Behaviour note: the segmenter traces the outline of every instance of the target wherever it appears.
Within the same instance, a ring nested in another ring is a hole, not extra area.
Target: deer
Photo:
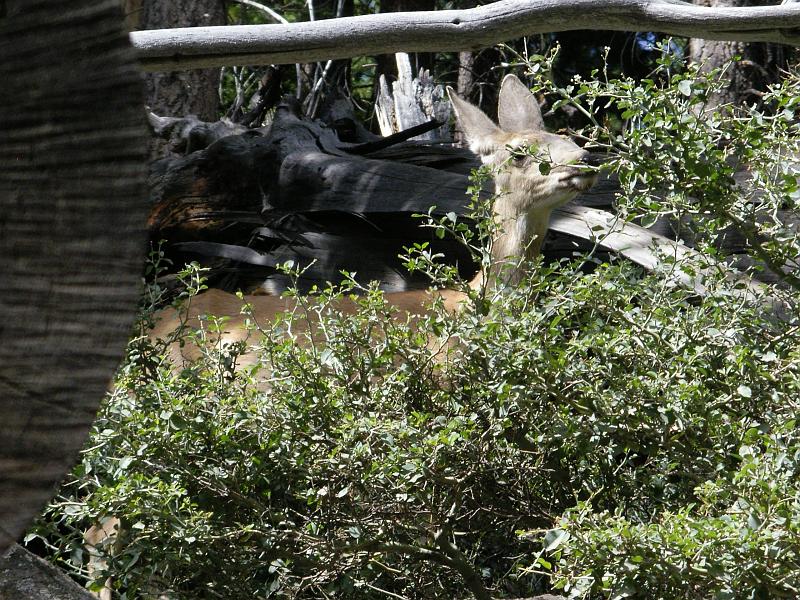
[[[497,125],[481,109],[458,96],[451,87],[447,89],[460,128],[473,152],[493,171],[496,197],[493,206],[496,234],[491,244],[492,267],[479,272],[467,285],[473,290],[517,283],[523,274],[520,258],[531,259],[539,255],[553,210],[565,204],[594,185],[598,176],[595,165],[590,164],[589,153],[567,137],[547,132],[536,97],[515,75],[507,75],[500,86]],[[196,326],[204,314],[227,318],[219,341],[224,345],[247,340],[250,332],[247,326],[249,316],[241,312],[245,302],[250,308],[250,315],[265,320],[296,308],[297,302],[295,298],[260,295],[239,296],[212,288],[190,299],[187,315],[182,315],[173,308],[163,309],[155,314],[155,325],[149,334],[150,340],[165,339],[183,324]],[[458,312],[469,297],[465,290],[439,289],[435,290],[415,290],[385,294],[384,299],[403,319],[425,314],[433,300],[440,299],[449,312]],[[196,358],[198,351],[190,345],[173,344],[170,351],[174,364]],[[356,303],[344,297],[334,308],[346,314],[356,312]],[[246,358],[240,365],[253,364],[254,360]]]

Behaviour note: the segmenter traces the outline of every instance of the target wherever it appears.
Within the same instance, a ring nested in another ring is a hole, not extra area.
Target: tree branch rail
[[[162,71],[240,65],[287,64],[399,52],[435,52],[477,49],[525,36],[551,32],[585,29],[627,31],[654,31],[672,35],[717,40],[757,41],[800,45],[800,4],[754,7],[702,7],[678,0],[502,0],[472,9],[389,13],[285,24],[183,28],[132,32],[131,39],[143,70]]]

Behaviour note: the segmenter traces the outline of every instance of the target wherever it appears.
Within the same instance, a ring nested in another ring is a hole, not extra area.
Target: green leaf
[[[545,546],[544,550],[547,552],[551,552],[567,541],[570,537],[567,531],[560,529],[551,529],[545,535]]]

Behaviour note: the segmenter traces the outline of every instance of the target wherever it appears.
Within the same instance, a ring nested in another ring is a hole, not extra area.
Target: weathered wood
[[[4,555],[0,554],[0,600],[96,600],[96,597],[71,580],[66,574],[51,564],[32,554],[16,544]]]
[[[453,241],[438,241],[430,230],[421,229],[414,213],[425,213],[435,204],[437,214],[463,213],[468,199],[466,174],[477,164],[473,154],[458,149],[403,143],[363,154],[377,145],[344,143],[320,123],[298,118],[286,104],[279,109],[269,131],[253,131],[245,135],[231,135],[185,157],[171,157],[154,163],[151,178],[153,202],[149,222],[152,237],[180,243],[174,249],[213,259],[236,259],[236,276],[230,286],[256,280],[272,292],[287,279],[274,271],[276,265],[290,260],[307,270],[298,283],[303,288],[328,281],[340,281],[342,269],[358,272],[360,281],[380,280],[387,291],[426,286],[426,279],[409,277],[397,255],[414,242],[431,242],[463,266],[465,277],[475,270],[465,250]]]
[[[302,212],[321,211],[334,209],[351,213],[383,213],[387,212],[424,213],[434,205],[438,215],[450,212],[464,213],[468,198],[465,193],[468,184],[463,176],[427,167],[386,161],[334,156],[303,149],[286,156],[281,163],[276,191],[272,204],[277,208]]]
[[[122,24],[119,0],[4,0],[0,17],[0,182],[0,315],[0,552],[16,541],[51,495],[82,447],[99,402],[120,359],[134,318],[144,248],[146,129],[143,116],[141,83]]]
[[[421,70],[416,78],[412,72],[409,56],[405,53],[396,53],[398,77],[392,84],[391,93],[384,75],[380,75],[380,90],[375,107],[375,114],[383,135],[387,137],[434,119],[441,124],[439,128],[414,137],[418,141],[449,140],[450,102],[446,97],[443,86],[434,83],[428,70]]]
[[[554,212],[550,225],[551,230],[595,243],[600,247],[618,254],[650,271],[662,271],[666,279],[704,295],[707,293],[704,284],[704,278],[707,274],[707,270],[700,266],[708,262],[695,250],[683,244],[647,229],[619,219],[613,213],[578,205],[559,208]],[[744,290],[758,294],[764,292],[766,286],[730,268],[729,274],[732,279],[740,283]],[[690,265],[693,272],[688,272],[680,266]]]
[[[195,114],[184,117],[162,117],[148,111],[148,121],[155,135],[169,142],[169,150],[182,154],[187,154],[206,148],[214,142],[224,137],[245,133],[248,128],[225,119],[211,123],[201,121]]]
[[[397,255],[412,241],[427,241],[461,267],[460,274],[467,280],[477,272],[466,250],[458,243],[438,240],[417,227],[419,222],[402,213],[391,214],[361,216],[323,214],[315,218],[315,214],[295,214],[275,222],[279,229],[258,226],[250,233],[256,250],[238,245],[191,242],[179,244],[179,249],[191,256],[193,252],[206,262],[213,257],[234,260],[230,273],[218,268],[215,279],[218,287],[234,290],[240,288],[272,294],[280,294],[293,284],[302,291],[342,280],[342,270],[353,272],[362,283],[378,281],[381,289],[388,292],[425,288],[430,284],[426,277],[411,277]],[[276,270],[276,266],[289,261],[303,270],[298,277],[292,278]]]
[[[231,65],[299,63],[398,52],[437,52],[476,49],[528,35],[558,31],[597,29],[625,31],[653,31],[688,37],[723,40],[761,41],[800,45],[800,6],[792,5],[739,8],[700,7],[677,0],[501,0],[477,8],[428,12],[406,12],[360,16],[303,23],[191,28],[133,32],[131,37],[143,69],[155,71]]]

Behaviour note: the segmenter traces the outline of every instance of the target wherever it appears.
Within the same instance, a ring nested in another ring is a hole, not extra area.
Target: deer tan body
[[[87,568],[90,577],[94,577],[107,568],[108,564],[104,556],[113,553],[116,549],[121,526],[120,520],[115,517],[106,517],[88,529],[83,535],[85,547],[89,557]],[[112,600],[112,578],[107,578],[104,583],[103,588],[96,594],[100,600]]]
[[[551,212],[594,184],[597,176],[584,163],[588,153],[567,138],[544,131],[542,116],[535,98],[516,76],[509,75],[503,80],[499,100],[499,127],[478,108],[461,99],[448,87],[458,123],[470,145],[470,149],[480,156],[483,163],[494,167],[496,197],[494,211],[499,233],[492,243],[493,260],[498,265],[510,258],[531,258],[537,256],[549,224]],[[250,317],[241,314],[243,302],[234,295],[217,290],[210,290],[191,299],[185,321],[189,327],[198,327],[201,315],[223,316],[228,318],[219,341],[224,344],[246,340],[250,334],[246,324]],[[435,296],[441,298],[448,310],[455,311],[466,298],[464,293],[452,290],[393,292],[385,295],[386,302],[397,309],[398,318],[405,319],[423,314]],[[244,297],[260,327],[268,326],[278,313],[295,311],[298,303],[294,298],[255,295]],[[165,339],[182,324],[181,315],[171,308],[158,312],[150,337]],[[182,347],[175,343],[170,351],[176,364],[196,358],[199,352],[189,344]],[[497,285],[499,276],[497,272],[481,273],[469,285],[474,289]],[[355,302],[344,298],[335,308],[345,314],[356,312]],[[516,283],[520,274],[514,267],[503,270],[504,283]],[[542,160],[552,165],[548,172],[540,167]],[[536,152],[525,152],[532,146],[536,148]],[[245,358],[242,364],[254,361]]]

